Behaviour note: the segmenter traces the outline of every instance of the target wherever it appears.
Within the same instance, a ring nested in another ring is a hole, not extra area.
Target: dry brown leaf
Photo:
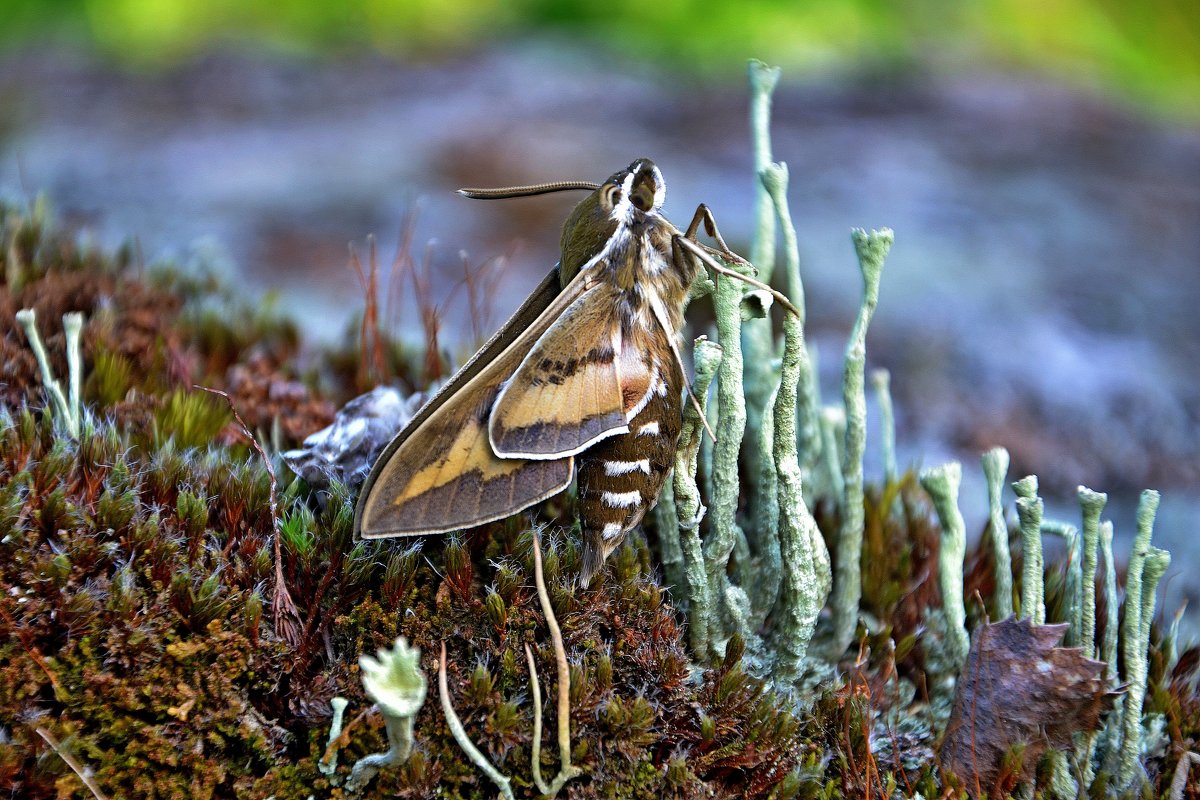
[[[941,767],[957,776],[971,796],[1005,796],[1015,785],[1030,778],[1042,754],[1049,749],[1069,749],[1074,732],[1097,730],[1100,717],[1112,699],[1104,674],[1106,663],[1085,657],[1081,648],[1057,647],[1068,625],[1034,625],[1030,620],[1010,618],[997,623],[981,625],[974,633],[968,659],[957,686],[953,710],[941,748]]]

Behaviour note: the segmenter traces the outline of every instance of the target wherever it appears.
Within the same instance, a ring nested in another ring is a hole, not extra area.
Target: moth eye
[[[605,187],[601,195],[602,203],[609,212],[620,202],[621,191],[618,187],[609,185]]]

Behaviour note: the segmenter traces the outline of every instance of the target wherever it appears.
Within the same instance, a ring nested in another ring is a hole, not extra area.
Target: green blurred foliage
[[[119,59],[138,64],[171,63],[219,42],[327,53],[368,49],[389,54],[430,56],[446,50],[507,37],[553,32],[605,45],[616,54],[726,73],[752,55],[797,69],[865,62],[888,70],[915,64],[952,68],[974,63],[1031,68],[1120,93],[1175,115],[1200,116],[1200,7],[1192,0],[739,0],[302,0],[0,0],[0,35],[9,45],[47,34],[82,36]]]

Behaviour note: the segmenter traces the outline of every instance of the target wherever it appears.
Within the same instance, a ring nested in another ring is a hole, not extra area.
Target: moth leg
[[[675,249],[684,250],[690,255],[698,259],[719,276],[724,274],[769,293],[780,306],[799,318],[804,317],[787,297],[767,284],[720,263],[712,256],[722,254],[680,234],[676,234],[672,240],[673,259],[675,257]],[[749,264],[738,257],[738,263]],[[683,262],[675,261],[677,267]]]
[[[689,226],[688,233],[682,234],[677,233],[671,236],[671,255],[672,265],[680,274],[685,276],[689,283],[702,271],[702,266],[698,263],[698,259],[686,249],[681,240],[686,238],[695,242],[693,227],[698,223],[694,220],[693,225]]]
[[[717,248],[705,248],[719,255],[726,260],[741,265],[750,266],[746,260],[731,250],[724,240],[716,224],[714,216],[706,204],[700,203],[684,235],[688,239],[703,246],[698,240],[699,227],[703,223],[706,234],[717,242]]]

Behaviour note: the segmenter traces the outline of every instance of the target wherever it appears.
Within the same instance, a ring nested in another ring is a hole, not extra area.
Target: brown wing
[[[553,459],[576,454],[605,437],[628,431],[625,398],[622,391],[623,339],[619,307],[619,290],[606,282],[589,287],[546,329],[502,390],[490,415],[490,442],[495,453],[506,458]]]
[[[588,288],[585,277],[579,276],[559,294],[556,269],[502,328],[447,384],[390,443],[376,462],[362,490],[356,511],[355,530],[364,539],[446,532],[503,518],[563,490],[571,480],[573,465],[571,457],[538,461],[497,458],[488,442],[487,419],[499,390],[547,328]]]

